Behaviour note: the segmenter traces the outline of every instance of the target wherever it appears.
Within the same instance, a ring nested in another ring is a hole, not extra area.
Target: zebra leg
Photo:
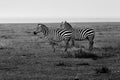
[[[93,47],[94,41],[89,41],[89,50],[92,51]]]
[[[65,39],[66,46],[64,51],[67,52],[68,46],[70,39],[66,40]]]
[[[67,40],[66,45],[66,46],[64,51],[67,52],[68,44],[69,42]]]
[[[92,36],[88,36],[89,46],[89,50],[92,51],[94,42],[93,39],[94,41],[94,35],[90,35]]]
[[[53,50],[54,53],[55,51],[55,43],[54,43],[51,41],[49,41],[49,43],[51,46]]]
[[[72,38],[71,42],[72,40],[72,46],[75,46],[75,42]]]
[[[55,52],[55,45],[52,44],[53,52]]]

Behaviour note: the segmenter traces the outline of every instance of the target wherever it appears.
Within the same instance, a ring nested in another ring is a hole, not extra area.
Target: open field
[[[84,26],[89,27],[95,29],[95,39],[94,48],[92,52],[91,53],[103,57],[98,59],[87,58],[63,57],[63,53],[61,49],[57,47],[57,50],[54,54],[50,45],[46,43],[48,41],[44,39],[42,39],[36,40],[38,36],[34,36],[32,32],[37,25],[33,23],[29,24],[25,23],[27,24],[0,24],[0,75],[0,80],[73,80],[77,77],[81,80],[120,80],[120,29],[120,23],[71,23],[72,26],[76,28]],[[88,48],[88,42],[86,41],[80,41],[82,42],[77,42],[75,43],[84,46],[87,50]],[[45,24],[49,27],[59,27],[59,23],[47,23]],[[103,69],[101,68],[105,67],[109,69],[109,72],[103,70],[103,72],[99,71],[99,69]],[[77,53],[81,54],[81,51]]]

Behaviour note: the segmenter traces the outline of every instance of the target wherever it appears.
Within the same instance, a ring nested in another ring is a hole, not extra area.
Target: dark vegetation
[[[56,64],[54,65],[56,66],[60,66],[69,67],[73,66],[69,63],[66,63],[61,61]]]
[[[89,66],[91,65],[88,63],[79,63],[75,65],[83,66],[81,65],[86,66],[84,65]]]
[[[111,70],[104,66],[100,68],[96,68],[95,70],[96,74],[103,73],[111,73]]]
[[[84,51],[85,50],[79,49],[80,50],[72,51],[72,52],[68,52],[64,55],[64,58],[80,58],[81,59],[81,58],[90,58],[94,60],[97,60],[97,59],[102,59],[102,58],[110,58],[110,57],[113,57],[116,56],[117,53],[114,53],[114,52],[109,52],[109,50],[108,49],[110,49],[111,50],[111,47],[110,48],[108,47],[108,48],[105,48],[103,47],[103,50],[101,49],[103,52],[88,52],[88,51]],[[107,49],[107,50],[106,49]],[[104,51],[103,51],[104,50]]]

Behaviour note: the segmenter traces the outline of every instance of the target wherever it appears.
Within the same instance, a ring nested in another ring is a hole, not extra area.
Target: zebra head
[[[41,26],[43,25],[38,24],[33,33],[35,34],[33,35],[36,35],[41,32]]]
[[[46,26],[42,24],[38,24],[34,32],[33,31],[34,35],[37,35],[38,33],[42,33],[44,37],[49,34],[47,34],[48,32],[48,27],[46,27]]]
[[[60,28],[63,29],[65,28],[65,25],[64,25],[66,21],[63,22],[63,20],[60,24]]]
[[[66,21],[62,22],[61,21],[60,27],[61,29],[72,30],[73,30],[72,26]]]

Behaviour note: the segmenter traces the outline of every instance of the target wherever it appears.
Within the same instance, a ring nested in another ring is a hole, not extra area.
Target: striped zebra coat
[[[57,29],[50,29],[52,28],[49,29],[46,25],[40,24],[39,23],[35,31],[34,32],[35,36],[37,33],[43,33],[44,37],[48,39],[49,42],[52,47],[54,52],[55,52],[55,47],[56,43],[63,41],[64,41],[66,45],[65,50],[66,52],[67,50],[69,41],[70,41],[72,34],[72,32],[65,29],[55,28]]]
[[[94,29],[88,28],[72,28],[72,27],[69,23],[65,21],[64,23],[62,22],[60,26],[62,29],[66,29],[67,30],[72,31],[72,44],[74,47],[74,42],[75,40],[78,41],[88,40],[89,42],[89,50],[91,51],[93,48],[94,40],[93,42],[95,34],[95,33]]]

